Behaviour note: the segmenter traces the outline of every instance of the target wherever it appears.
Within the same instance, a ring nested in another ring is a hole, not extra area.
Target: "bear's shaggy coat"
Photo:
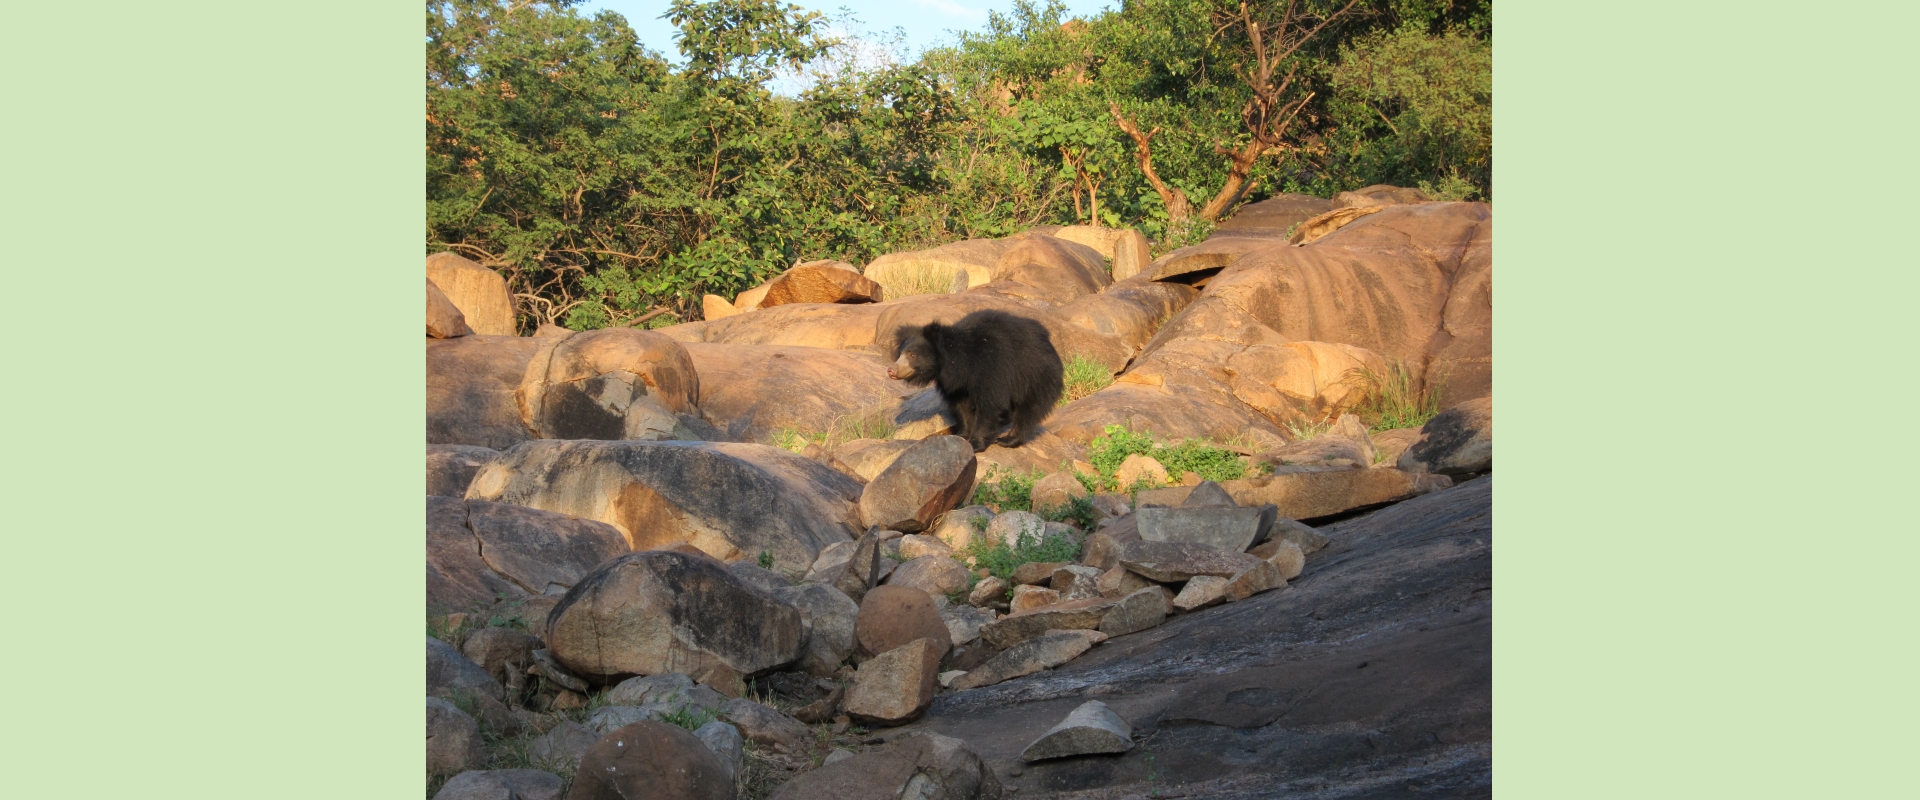
[[[917,387],[932,383],[960,421],[955,434],[967,438],[976,453],[982,451],[1005,430],[998,443],[1014,448],[1030,440],[1063,392],[1063,365],[1044,326],[1036,321],[995,310],[973,311],[953,324],[930,323],[923,326],[906,326],[897,331],[894,344],[897,357],[887,374]]]

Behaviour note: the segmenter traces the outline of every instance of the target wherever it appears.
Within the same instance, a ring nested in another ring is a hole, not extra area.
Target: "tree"
[[[1158,126],[1145,132],[1117,100],[1109,102],[1109,113],[1120,129],[1134,142],[1138,167],[1164,203],[1172,230],[1184,229],[1193,218],[1211,223],[1246,196],[1255,187],[1254,168],[1261,157],[1297,148],[1289,139],[1290,129],[1315,94],[1302,88],[1301,64],[1295,57],[1304,46],[1359,3],[1354,0],[1317,15],[1300,0],[1288,0],[1277,15],[1269,16],[1271,8],[1263,5],[1257,9],[1242,1],[1234,8],[1214,7],[1210,16],[1215,20],[1214,38],[1232,42],[1226,49],[1234,71],[1249,93],[1240,111],[1242,142],[1215,141],[1212,151],[1229,159],[1224,182],[1196,213],[1185,191],[1162,180],[1152,159],[1152,139],[1162,131]]]

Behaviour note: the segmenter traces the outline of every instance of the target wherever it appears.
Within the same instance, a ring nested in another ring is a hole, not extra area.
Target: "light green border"
[[[1509,798],[1869,798],[1913,796],[1916,553],[1915,488],[1911,402],[1917,261],[1913,250],[1915,171],[1915,5],[1872,2],[1831,9],[1797,3],[1505,3],[1498,19],[1495,75],[1500,229],[1496,250],[1501,472],[1496,502],[1495,787]]]
[[[0,23],[5,73],[4,219],[7,327],[5,530],[7,590],[18,626],[6,634],[5,791],[9,797],[418,797],[424,770],[421,626],[423,367],[421,349],[423,31],[420,5],[356,0],[326,3],[13,3]]]

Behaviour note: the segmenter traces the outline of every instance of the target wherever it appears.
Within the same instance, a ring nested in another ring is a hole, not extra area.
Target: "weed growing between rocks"
[[[1364,368],[1350,370],[1347,377],[1364,390],[1365,399],[1353,410],[1371,430],[1378,431],[1420,427],[1442,410],[1440,405],[1447,381],[1445,373],[1436,377],[1423,389],[1403,362],[1390,362],[1386,376],[1378,375]]]
[[[986,568],[991,575],[1010,582],[1014,571],[1021,565],[1032,562],[1076,562],[1082,552],[1082,538],[1068,531],[1037,535],[1030,532],[1020,536],[1017,542],[1011,546],[1004,542],[976,539],[958,552],[976,569]]]
[[[848,442],[863,438],[887,439],[892,437],[895,427],[884,408],[875,408],[840,416],[824,432],[811,432],[789,427],[779,428],[769,435],[767,443],[795,453],[802,452],[810,443],[828,450],[832,450]]]
[[[1113,376],[1105,366],[1086,355],[1075,353],[1064,362],[1064,390],[1057,405],[1063,405],[1091,394],[1112,384]]]
[[[870,274],[865,276],[882,286],[884,300],[892,300],[913,295],[946,294],[952,293],[958,288],[964,290],[965,285],[960,284],[960,272],[954,268],[917,263],[893,265],[879,274]]]
[[[1218,482],[1246,477],[1248,466],[1237,451],[1192,438],[1174,445],[1159,443],[1150,431],[1133,432],[1120,425],[1107,425],[1102,435],[1088,444],[1089,461],[1098,473],[1094,476],[1081,476],[1082,483],[1092,492],[1135,491],[1153,486],[1120,486],[1115,475],[1127,456],[1138,454],[1153,458],[1163,466],[1171,478],[1193,471],[1205,479]]]
[[[1003,469],[997,465],[991,465],[975,490],[971,503],[988,507],[999,513],[1014,510],[1031,511],[1031,495],[1034,484],[1044,475],[1040,472],[1022,473]]]

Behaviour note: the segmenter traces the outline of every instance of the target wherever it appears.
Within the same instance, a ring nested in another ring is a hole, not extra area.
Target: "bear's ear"
[[[932,346],[936,353],[944,354],[944,340],[947,328],[939,322],[932,322],[922,327],[921,334]]]
[[[895,330],[892,353],[895,358],[905,349],[906,344],[914,338],[921,336],[923,326],[915,325],[905,325]]]

